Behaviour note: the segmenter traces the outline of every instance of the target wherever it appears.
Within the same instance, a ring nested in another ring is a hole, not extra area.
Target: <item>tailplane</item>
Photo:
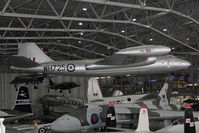
[[[44,63],[54,61],[44,53],[35,43],[21,43],[23,44],[19,44],[18,49],[18,56],[23,56],[30,59],[35,62],[40,63]]]
[[[184,133],[196,133],[196,130],[193,116],[193,112],[191,106],[192,105],[187,105],[186,110],[185,108],[185,113],[184,118],[185,116],[184,121]]]
[[[149,122],[148,111],[146,107],[147,106],[142,106],[140,110],[138,124],[138,128],[137,126],[136,132],[149,132],[150,131],[149,128]]]
[[[100,89],[99,84],[96,78],[90,78],[88,81],[88,93],[87,91],[88,102],[89,100],[93,100],[102,99],[103,98],[102,93]]]
[[[31,102],[29,94],[28,88],[24,86],[20,86],[18,92],[18,93],[15,104],[13,108],[13,110],[16,110],[21,112],[32,113]]]

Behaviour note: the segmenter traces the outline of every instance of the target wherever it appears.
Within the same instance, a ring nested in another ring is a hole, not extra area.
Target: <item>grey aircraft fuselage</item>
[[[48,73],[48,74],[69,75],[78,76],[82,75],[91,76],[95,76],[124,75],[128,75],[130,74],[137,75],[152,74],[165,73],[183,70],[183,69],[187,69],[191,65],[188,61],[181,59],[175,57],[171,55],[167,55],[163,56],[154,57],[156,58],[154,62],[155,63],[149,63],[148,65],[134,66],[134,64],[122,65],[110,65],[112,66],[104,65],[96,65],[94,66],[92,65],[101,60],[98,59],[94,60],[84,60],[64,61],[57,61],[46,63],[41,64],[37,67],[27,68],[11,67],[11,69],[19,70],[27,72]]]

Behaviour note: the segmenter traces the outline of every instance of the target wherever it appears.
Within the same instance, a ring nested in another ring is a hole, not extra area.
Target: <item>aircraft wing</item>
[[[154,57],[158,55],[164,55],[170,53],[171,49],[167,47],[163,46],[147,45],[146,46],[132,47],[120,50],[113,55],[105,59],[95,63],[98,65],[122,65],[138,63],[142,62],[144,63],[148,63],[146,62],[149,58],[147,57]],[[150,63],[154,62],[154,59],[149,61],[151,62],[147,62]]]
[[[135,56],[132,56],[124,55],[115,54],[111,56],[99,61],[94,64],[99,65],[124,65],[137,63],[142,62],[147,60],[147,58],[145,57],[139,58]]]
[[[33,116],[33,113],[20,113],[16,111],[11,110],[3,111],[0,110],[0,118],[5,118],[4,122],[10,122],[21,119]]]
[[[123,67],[125,64],[125,67],[135,67],[139,66],[148,65],[152,64],[156,62],[156,56],[166,55],[167,54],[171,52],[171,50],[169,47],[163,46],[148,45],[146,46],[136,47],[132,47],[120,50],[111,56],[108,57],[104,59],[98,61],[93,64],[87,65],[86,68],[88,70],[95,70],[109,68],[116,68]]]
[[[3,64],[8,66],[9,68],[9,66],[18,67],[24,68],[35,67],[39,66],[40,64],[37,63],[33,61],[32,60],[22,56],[5,55],[4,55],[2,56],[0,56],[0,60],[2,63]]]
[[[5,120],[4,121],[5,123],[12,122],[16,120],[18,120],[31,117],[32,115],[33,117],[33,113],[26,113],[28,114],[24,114],[17,116],[13,116],[4,118]]]

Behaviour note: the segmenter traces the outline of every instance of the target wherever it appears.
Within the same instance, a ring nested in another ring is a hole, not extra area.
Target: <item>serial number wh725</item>
[[[65,71],[67,68],[68,67],[64,64],[60,65],[53,65],[43,66],[44,72],[45,72],[52,71],[50,72],[55,71]]]

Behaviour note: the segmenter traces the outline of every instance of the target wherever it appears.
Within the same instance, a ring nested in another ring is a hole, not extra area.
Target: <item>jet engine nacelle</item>
[[[165,55],[171,52],[171,49],[169,47],[165,46],[161,46],[149,45],[145,45],[147,46],[132,47],[120,50],[121,51],[116,52],[116,54],[121,55],[139,56],[154,56],[161,55]]]

